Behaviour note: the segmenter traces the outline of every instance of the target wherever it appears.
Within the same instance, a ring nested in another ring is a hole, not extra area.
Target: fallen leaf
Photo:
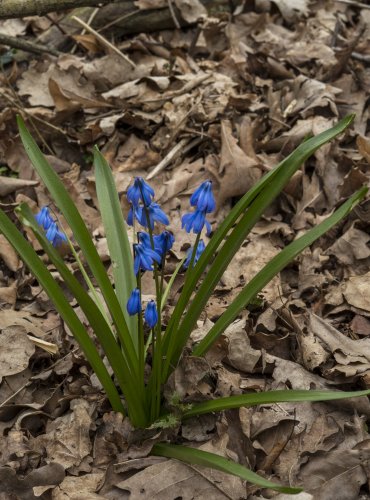
[[[12,496],[14,495],[23,500],[32,500],[38,498],[40,498],[33,493],[33,488],[46,485],[56,485],[62,482],[65,475],[63,467],[57,463],[49,463],[49,464],[34,470],[23,478],[19,477],[13,469],[9,467],[0,467],[0,492],[6,493]]]
[[[183,19],[189,23],[193,23],[203,18],[207,17],[207,10],[203,4],[198,0],[174,0],[175,4],[179,10]]]
[[[39,183],[39,181],[21,179],[10,177],[0,176],[0,196],[4,197],[14,192],[15,191],[23,189],[27,187],[37,186]]]
[[[230,121],[221,121],[221,141],[222,139],[220,166],[217,170],[212,168],[211,172],[217,180],[219,185],[219,189],[217,195],[217,206],[220,207],[230,198],[244,195],[255,183],[259,179],[261,175],[260,165],[256,159],[248,157],[239,146],[236,139],[232,134],[232,129]]]
[[[13,327],[3,328],[0,334],[0,377],[16,374],[21,372],[28,366],[29,360],[35,351],[35,346],[28,338],[26,330],[23,326],[11,326]]]

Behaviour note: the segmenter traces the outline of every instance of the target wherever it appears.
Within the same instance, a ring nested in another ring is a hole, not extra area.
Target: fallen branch
[[[2,44],[14,48],[20,49],[29,52],[37,54],[47,53],[56,56],[58,56],[62,53],[53,48],[47,47],[34,42],[27,41],[20,38],[15,37],[7,35],[0,33],[0,44]]]
[[[41,16],[51,12],[63,11],[80,7],[101,6],[116,2],[116,0],[0,0],[0,19],[15,18],[38,15]]]

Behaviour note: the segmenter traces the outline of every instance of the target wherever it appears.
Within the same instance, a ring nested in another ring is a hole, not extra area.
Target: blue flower
[[[139,240],[139,242],[143,244],[143,246],[150,248],[152,248],[151,243],[150,235],[147,233],[143,231],[141,231],[137,233]]]
[[[157,203],[152,202],[146,209],[141,209],[141,215],[139,219],[140,224],[144,227],[150,227],[153,231],[154,227],[154,222],[158,222],[165,225],[169,225],[169,219]],[[148,211],[149,219],[149,225],[147,219],[147,213]]]
[[[171,249],[175,240],[174,235],[169,231],[165,230],[159,235],[155,235],[153,239],[154,239],[154,246],[156,251],[163,256]]]
[[[54,247],[57,247],[62,244],[62,243],[67,241],[67,238],[65,234],[61,231],[59,229],[56,223],[52,222],[47,231],[45,237],[51,242]]]
[[[150,248],[140,243],[141,244],[134,244],[134,271],[136,276],[140,269],[143,270],[152,271],[154,262],[161,263],[161,256],[156,252]]]
[[[127,223],[129,226],[133,226],[134,218],[135,218],[139,221],[140,221],[141,215],[143,208],[139,206],[131,205],[127,218]]]
[[[154,301],[152,300],[151,299],[147,305],[144,316],[145,321],[150,328],[152,329],[157,324],[158,320],[158,315],[156,305]]]
[[[205,249],[205,243],[201,240],[200,240],[197,247],[194,259],[193,266],[193,268],[198,261],[201,255]],[[193,247],[191,247],[187,252],[187,257],[185,261],[184,262],[183,266],[186,270],[189,267],[193,251]]]
[[[128,313],[132,316],[141,312],[142,309],[141,304],[140,290],[136,287],[132,292],[128,300],[127,305],[127,309]]]
[[[127,191],[127,198],[130,203],[135,206],[138,206],[140,199],[146,207],[151,204],[152,198],[155,194],[153,189],[150,185],[146,183],[142,177],[136,177],[133,186],[130,186]]]
[[[50,214],[49,208],[45,205],[38,213],[35,217],[37,223],[45,229],[43,230],[48,230],[49,228],[54,222]]]
[[[210,213],[214,211],[216,206],[214,196],[212,190],[212,181],[205,181],[197,188],[193,194],[190,199],[190,204],[198,210],[203,211],[206,213]]]
[[[205,224],[207,231],[207,235],[209,235],[211,231],[210,223],[206,219],[206,212],[196,209],[193,213],[189,213],[182,216],[182,228],[185,228],[186,232],[190,233],[192,229],[195,234],[197,234],[201,232]]]

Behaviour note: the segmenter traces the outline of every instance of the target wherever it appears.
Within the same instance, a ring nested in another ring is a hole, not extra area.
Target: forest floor
[[[18,135],[15,118],[20,113],[54,168],[58,172],[92,233],[102,260],[110,266],[105,236],[97,206],[91,150],[96,143],[111,165],[119,192],[124,195],[134,176],[148,178],[177,238],[166,266],[168,279],[194,239],[181,229],[181,214],[187,211],[190,195],[203,180],[212,179],[218,208],[211,220],[213,230],[248,189],[308,136],[325,130],[349,113],[357,113],[352,126],[340,138],[321,148],[308,160],[257,224],[225,272],[191,339],[200,340],[252,276],[290,241],[324,219],[336,207],[369,180],[370,6],[350,1],[247,1],[230,11],[230,3],[209,15],[197,0],[175,1],[181,10],[174,13],[194,23],[190,26],[121,36],[112,28],[99,30],[120,54],[61,14],[0,21],[0,32],[58,50],[60,55],[35,55],[1,46],[0,97],[0,205],[14,221],[13,209],[23,200],[35,211],[46,204],[58,212],[27,158]],[[254,487],[233,476],[147,455],[159,433],[134,431],[122,416],[111,411],[98,382],[44,291],[26,268],[5,238],[0,234],[0,499],[159,499],[286,499],[290,496]],[[214,397],[280,388],[349,390],[370,388],[370,203],[366,200],[343,221],[302,254],[264,289],[257,304],[243,311],[201,363],[191,358],[176,370],[170,385],[185,401],[200,401]],[[300,500],[352,500],[370,498],[370,437],[365,423],[370,419],[370,402],[365,398],[329,403],[276,404],[230,411],[191,420],[178,429],[178,441],[229,457],[274,481],[304,487]],[[168,6],[168,1],[137,0],[135,10]],[[183,274],[175,280],[165,319],[183,282]],[[153,280],[148,272],[143,281],[146,298],[154,294]],[[69,295],[69,299],[82,319],[81,310]],[[123,212],[128,212],[126,197],[122,195]]]

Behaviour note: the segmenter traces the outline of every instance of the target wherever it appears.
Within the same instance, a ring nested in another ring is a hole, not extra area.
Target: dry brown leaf
[[[3,260],[8,268],[15,273],[19,269],[20,265],[20,261],[18,255],[12,246],[5,237],[4,235],[0,234],[0,256]]]
[[[287,21],[291,21],[297,19],[297,17],[308,16],[309,12],[309,8],[310,0],[270,0],[276,4],[280,11],[282,15]]]
[[[357,308],[362,309],[365,311],[370,312],[370,300],[369,287],[370,271],[364,275],[350,277],[347,282],[343,283],[342,290],[344,296],[349,304]]]
[[[21,179],[10,177],[0,176],[0,196],[4,197],[18,190],[25,189],[23,188],[35,186],[39,184],[39,181]]]
[[[28,474],[23,478],[19,477],[13,469],[9,467],[0,467],[0,492],[9,494],[11,496],[17,495],[17,498],[21,498],[23,500],[33,500],[39,498],[34,493],[33,489],[41,485],[55,485],[61,483],[63,480],[65,475],[63,467],[57,463],[49,463],[49,464],[34,470]]]
[[[325,500],[329,499],[342,500],[358,500],[361,486],[367,483],[368,479],[368,471],[370,460],[370,439],[351,450],[339,450],[326,453],[316,454],[315,458],[302,467],[298,477],[303,483],[308,491],[314,495],[315,500]]]
[[[19,373],[28,367],[29,360],[35,351],[35,347],[33,342],[29,340],[25,328],[21,326],[11,326],[13,327],[3,328],[0,334],[0,377],[2,377]]]
[[[335,328],[327,321],[312,313],[309,314],[309,327],[311,332],[319,339],[321,343],[334,358],[337,364],[327,370],[327,374],[342,374],[346,377],[351,378],[362,375],[366,372],[370,370],[370,339],[366,338],[355,340],[349,338],[344,335]]]
[[[100,486],[104,478],[104,472],[95,472],[78,477],[70,476],[65,477],[63,481],[53,490],[52,496],[52,500],[104,500],[108,498],[97,493]]]
[[[35,438],[33,446],[45,449],[49,460],[55,461],[67,469],[74,467],[78,468],[89,455],[91,450],[90,432],[90,428],[92,424],[91,409],[87,401],[80,399],[75,399],[71,404],[71,412],[59,417],[53,421],[49,421],[47,425],[46,433]],[[88,471],[91,468],[87,467]]]
[[[189,23],[193,23],[197,21],[207,17],[207,10],[203,4],[198,0],[174,0],[175,4],[179,10],[183,19]]]
[[[356,140],[356,143],[358,147],[360,154],[365,158],[368,163],[370,163],[370,139],[359,135]]]
[[[338,239],[334,242],[335,243],[324,252],[328,255],[334,255],[337,257],[338,261],[344,264],[352,266],[359,264],[359,260],[367,259],[370,255],[370,249],[368,244],[370,240],[370,235],[356,228],[354,222],[347,231]]]
[[[221,140],[222,142],[220,164],[218,169],[212,168],[211,172],[217,180],[219,185],[219,190],[217,196],[217,206],[220,207],[230,198],[244,195],[255,183],[261,177],[261,171],[258,161],[254,158],[249,158],[239,146],[236,139],[232,134],[232,129],[230,121],[221,121]]]

